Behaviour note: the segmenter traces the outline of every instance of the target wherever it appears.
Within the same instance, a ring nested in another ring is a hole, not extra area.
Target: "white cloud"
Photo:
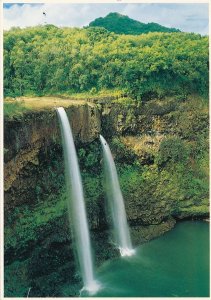
[[[38,5],[26,4],[20,6],[16,4],[4,9],[4,29],[8,29],[14,26],[24,27],[47,23],[61,26],[82,27],[87,25],[97,17],[104,17],[110,12],[118,12],[145,23],[151,22],[155,22],[168,27],[174,27],[186,32],[195,32],[203,34],[208,34],[208,4],[202,4],[145,4],[83,4],[62,4],[46,3]],[[43,14],[43,11],[46,12],[46,18]]]
[[[16,4],[7,9],[4,9],[3,14],[4,19],[3,20],[4,29],[8,29],[12,27],[17,27],[34,26],[43,22],[42,6],[36,6],[26,5],[20,6]]]

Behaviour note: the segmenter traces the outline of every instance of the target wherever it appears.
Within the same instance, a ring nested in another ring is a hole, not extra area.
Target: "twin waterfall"
[[[103,149],[104,162],[106,179],[106,191],[112,217],[115,235],[117,245],[119,249],[122,256],[130,256],[134,254],[132,247],[129,230],[128,226],[123,198],[120,187],[117,172],[113,158],[109,147],[107,143],[104,138],[100,134],[100,138]]]
[[[96,293],[99,288],[99,284],[95,281],[94,276],[93,265],[91,251],[91,246],[89,233],[86,212],[80,172],[78,163],[77,156],[72,133],[68,119],[64,108],[60,107],[57,111],[59,119],[62,136],[63,148],[65,163],[66,181],[66,185],[68,196],[68,208],[70,223],[73,223],[73,232],[76,243],[76,248],[81,271],[84,287],[83,289],[86,290],[90,294]]]
[[[95,278],[93,267],[90,238],[87,219],[80,173],[77,156],[72,133],[70,125],[64,108],[61,107],[56,109],[58,114],[62,137],[64,157],[65,161],[66,185],[68,196],[68,209],[70,222],[73,227],[73,232],[76,244],[76,248],[84,286],[82,290],[86,291],[91,295],[95,294],[100,289],[100,285]],[[109,204],[112,216],[117,245],[122,256],[130,256],[135,252],[132,248],[123,199],[119,184],[116,168],[109,147],[104,138],[101,135],[100,138],[103,148],[105,167],[106,172],[107,192]]]

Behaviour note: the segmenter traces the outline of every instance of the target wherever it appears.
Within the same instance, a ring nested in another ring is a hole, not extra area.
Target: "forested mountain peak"
[[[117,13],[111,12],[113,13],[109,13],[105,18],[101,17],[96,19],[89,24],[90,27],[103,27],[112,32],[114,32],[118,34],[127,34],[138,35],[143,33],[154,32],[179,32],[179,30],[178,29],[165,27],[159,24],[155,23],[148,23],[146,24],[135,20],[128,17],[128,16]]]

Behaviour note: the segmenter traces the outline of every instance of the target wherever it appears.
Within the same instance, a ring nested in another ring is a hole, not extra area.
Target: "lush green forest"
[[[120,35],[110,32],[103,28],[93,27],[83,29],[73,28],[58,28],[52,25],[46,25],[22,29],[14,28],[4,33],[4,90],[5,96],[35,95],[60,94],[64,93],[69,94],[81,92],[89,92],[93,94],[104,89],[118,89],[132,97],[138,99],[147,100],[154,97],[162,97],[166,95],[185,95],[196,92],[202,94],[208,93],[208,37],[203,37],[198,34],[177,32],[173,33],[151,33],[139,35]]]
[[[178,29],[165,27],[159,24],[155,23],[148,23],[146,24],[132,19],[127,16],[119,14],[120,13],[111,13],[106,16],[106,17],[102,18],[102,17],[96,19],[89,24],[90,27],[98,26],[99,27],[103,27],[112,32],[119,34],[127,34],[138,35],[143,33],[156,32],[176,32],[180,31]]]

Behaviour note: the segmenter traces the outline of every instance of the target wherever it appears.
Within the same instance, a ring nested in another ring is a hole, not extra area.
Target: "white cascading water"
[[[119,183],[117,172],[115,165],[109,146],[104,138],[100,134],[100,139],[103,149],[104,162],[106,174],[106,188],[108,200],[111,212],[116,240],[120,251],[121,256],[129,256],[134,255],[135,251],[132,246],[126,215],[124,202],[122,194]]]
[[[84,202],[84,198],[80,173],[77,156],[72,133],[68,118],[65,111],[63,107],[56,108],[58,114],[61,131],[62,135],[63,149],[65,162],[66,184],[68,195],[68,205],[69,217],[73,224],[73,230],[76,244],[76,248],[80,267],[84,286],[82,290],[87,291],[91,295],[95,294],[99,290],[100,286],[98,282],[95,280],[94,275],[90,239],[88,226],[85,206]]]

